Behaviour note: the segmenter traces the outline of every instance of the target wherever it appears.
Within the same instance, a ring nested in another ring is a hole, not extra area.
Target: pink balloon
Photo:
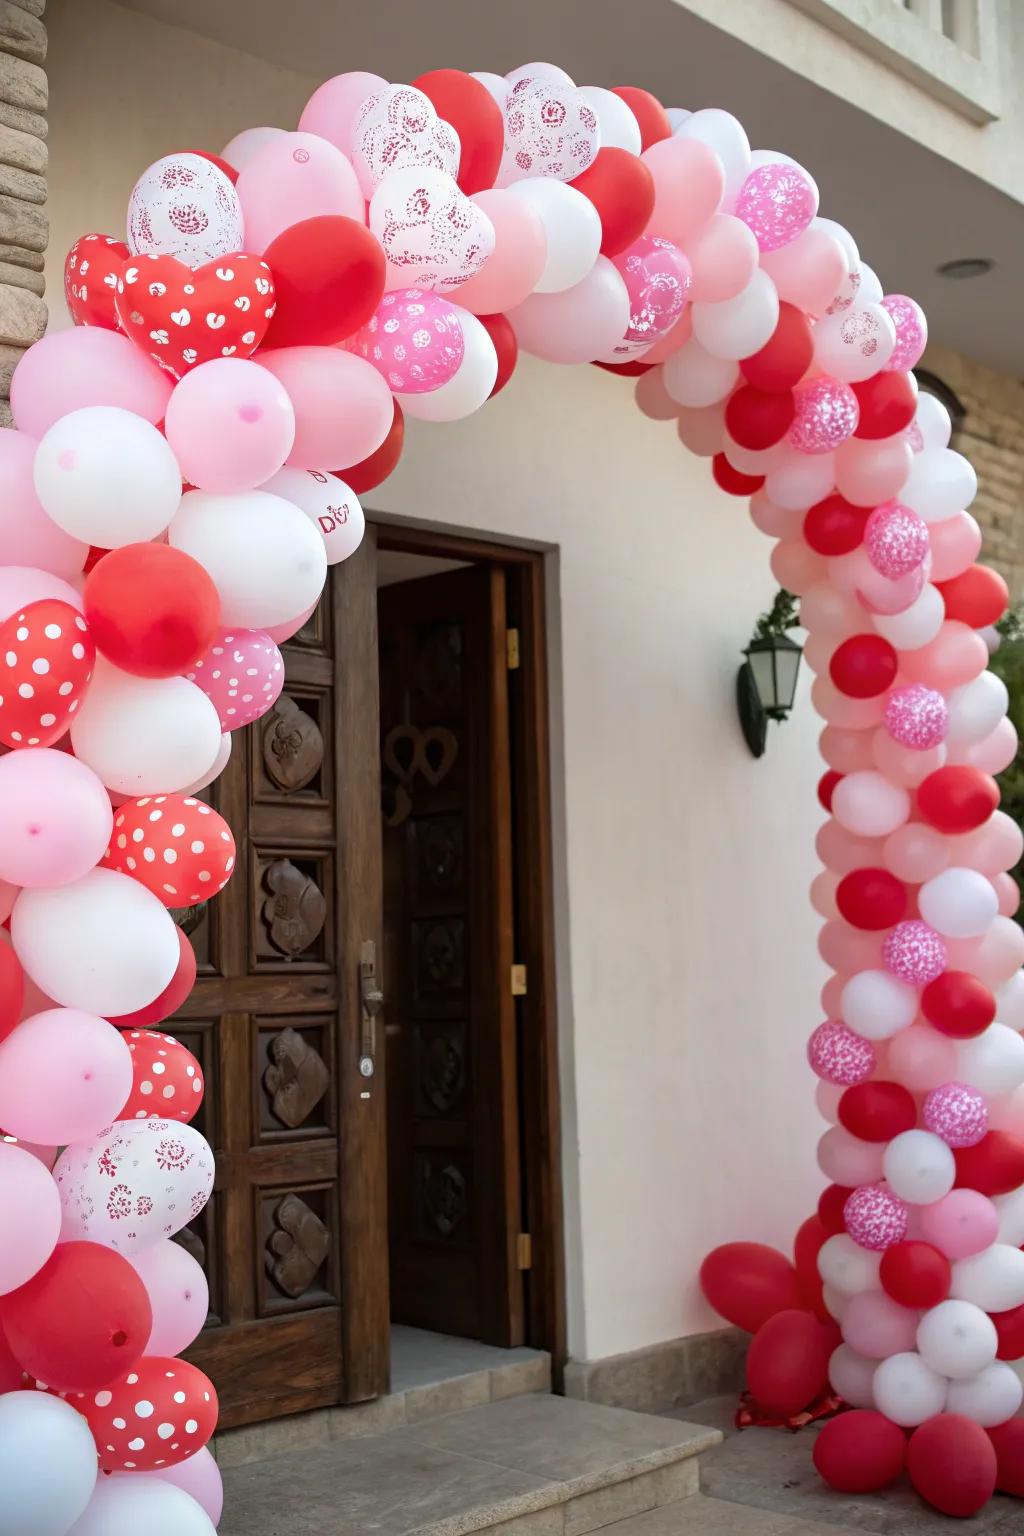
[[[863,632],[865,620],[863,610],[853,593],[840,591],[829,579],[817,585],[802,596],[800,607],[801,622],[805,628],[812,632],[824,631],[835,636],[837,640]],[[805,513],[802,509],[798,514],[802,525]]]
[[[847,973],[840,973],[831,977],[825,984],[821,992],[821,1004],[822,1012],[830,1018],[838,1018],[841,1012],[840,1005],[843,989],[850,978]]]
[[[780,299],[795,305],[813,316],[821,316],[832,302],[849,273],[849,262],[845,251],[839,242],[826,230],[812,226],[792,242],[778,250],[762,253],[760,261],[777,287]]]
[[[109,796],[96,773],[67,752],[46,748],[26,748],[0,756],[0,877],[20,887],[55,887],[77,880],[89,872],[104,854],[113,825]]]
[[[950,863],[949,839],[933,828],[923,823],[909,821],[891,834],[885,841],[882,852],[882,859],[886,868],[898,878],[912,884],[921,884],[943,871]]]
[[[675,244],[662,238],[643,235],[611,260],[624,282],[630,302],[629,324],[620,344],[613,349],[611,361],[644,351],[651,345],[661,340],[672,330],[687,304],[691,280],[689,260]]]
[[[971,971],[990,988],[997,988],[1009,981],[1024,964],[1024,930],[1011,918],[998,914],[992,921],[986,934],[980,939],[948,940],[949,968]]]
[[[12,1134],[35,1142],[62,1145],[90,1139],[112,1122],[132,1089],[132,1056],[121,1034],[104,1019],[77,1010],[57,1008],[25,1018],[0,1045],[0,1123]]]
[[[1008,717],[1004,717],[987,737],[978,743],[960,745],[948,748],[948,759],[950,763],[971,765],[991,774],[1000,774],[1015,760],[1018,748],[1018,737],[1016,729]]]
[[[959,1260],[981,1252],[995,1242],[999,1226],[999,1213],[992,1201],[978,1191],[967,1188],[956,1188],[940,1199],[920,1209],[921,1235],[952,1260]]]
[[[299,120],[299,129],[305,133],[318,135],[347,154],[351,146],[353,128],[360,109],[369,96],[387,88],[388,82],[378,75],[364,71],[349,71],[330,78],[317,88],[307,103]]]
[[[864,729],[880,724],[884,714],[885,696],[881,695],[866,699],[856,699],[840,692],[828,677],[818,677],[812,686],[811,698],[814,708],[828,723],[852,730]]]
[[[885,371],[903,371],[911,369],[918,363],[927,345],[928,331],[926,318],[922,309],[913,299],[901,294],[886,295],[880,302],[892,320],[896,330],[896,345],[885,367]]]
[[[370,320],[345,342],[345,348],[370,363],[395,393],[428,393],[449,382],[458,371],[465,353],[465,342],[457,308],[446,294],[414,288],[392,290],[385,294]]]
[[[872,743],[874,739],[869,731],[846,730],[829,724],[822,730],[819,740],[819,750],[826,763],[838,772],[847,773],[875,766]]]
[[[974,562],[981,548],[982,540],[981,530],[975,518],[968,511],[961,511],[953,517],[929,525],[929,535],[932,558],[932,581],[942,582],[950,580],[964,571]]]
[[[824,1134],[818,1143],[817,1156],[820,1169],[830,1181],[849,1187],[871,1183],[881,1178],[883,1168],[884,1144],[866,1142],[854,1136],[837,1124]]]
[[[661,339],[638,355],[643,362],[652,366],[663,362],[688,341],[692,335],[692,314],[691,309],[689,304],[669,330]],[[678,413],[679,407],[677,403],[674,410]]]
[[[844,1341],[860,1354],[870,1359],[884,1359],[891,1355],[915,1349],[918,1316],[916,1312],[901,1306],[882,1291],[866,1291],[850,1298],[841,1323]]]
[[[198,1336],[206,1321],[209,1305],[209,1286],[202,1269],[195,1259],[179,1244],[170,1239],[165,1239],[127,1257],[144,1283],[152,1306],[153,1320],[152,1329],[145,1351],[148,1355],[175,1356],[183,1352]]]
[[[64,532],[46,514],[35,493],[33,471],[37,442],[26,433],[0,428],[0,565],[27,563],[65,579],[72,579],[82,572],[88,552],[88,545]]]
[[[528,201],[503,189],[494,188],[476,193],[471,198],[487,215],[494,227],[495,247],[482,269],[466,282],[448,292],[452,300],[476,315],[502,313],[522,303],[533,291],[543,272],[547,257],[547,241],[544,225],[537,211]]]
[[[655,367],[640,375],[637,379],[634,393],[637,405],[641,412],[650,419],[660,421],[676,420],[679,410],[678,404],[667,394],[664,386],[662,370]]]
[[[900,434],[886,439],[872,440],[850,437],[838,450],[836,456],[835,479],[838,490],[846,499],[859,506],[873,507],[897,497],[909,474],[913,459],[912,448]]]
[[[83,611],[83,601],[80,591],[66,581],[42,569],[13,565],[0,565],[0,622],[34,602],[49,598],[53,598],[69,604],[79,611]]]
[[[548,361],[569,364],[607,357],[625,335],[630,322],[630,300],[623,278],[607,257],[599,256],[589,273],[575,286],[557,292],[533,294],[508,314],[520,348]]]
[[[990,877],[1000,874],[1016,866],[1024,854],[1024,834],[1015,821],[1003,811],[996,810],[985,823],[969,832],[950,838],[951,863],[955,866],[976,870]]]
[[[651,173],[655,184],[655,206],[646,227],[645,233],[666,238],[685,249],[688,241],[716,212],[721,202],[725,181],[724,166],[715,151],[701,141],[673,136],[650,145],[640,157]]]
[[[683,445],[696,455],[703,457],[711,457],[722,449],[725,434],[724,419],[724,399],[706,407],[694,408],[680,408],[677,420],[677,433]]]
[[[976,632],[960,621],[946,620],[935,639],[915,650],[902,653],[901,668],[907,679],[922,682],[944,693],[970,682],[987,668],[989,655],[985,642]]]
[[[61,1204],[56,1185],[49,1172],[40,1160],[20,1146],[0,1140],[0,1233],[4,1234],[0,1247],[0,1295],[4,1295],[26,1283],[45,1263],[55,1248],[61,1228]]]
[[[121,1480],[158,1479],[163,1482],[172,1484],[191,1496],[203,1509],[215,1528],[222,1517],[224,1500],[222,1478],[217,1463],[207,1446],[203,1447],[183,1461],[151,1470],[111,1474],[114,1479]]]
[[[795,415],[785,440],[800,452],[814,455],[830,453],[839,448],[855,432],[859,418],[859,403],[850,385],[828,376],[818,376],[799,386],[795,393]]]
[[[877,867],[880,859],[881,839],[856,837],[839,824],[834,818],[830,818],[820,827],[815,844],[818,858],[829,869],[840,875],[845,875],[855,869],[863,867]]]
[[[999,873],[991,878],[999,904],[999,913],[1004,916],[1013,917],[1019,909],[1021,900],[1021,892],[1016,882],[1009,873]]]
[[[277,625],[267,627],[263,632],[272,641],[277,645],[283,644],[295,636],[306,624],[315,611],[320,599],[301,614],[292,619]]]
[[[741,186],[736,202],[736,213],[755,233],[761,252],[771,252],[789,245],[807,230],[817,211],[818,191],[808,174],[792,162],[779,160],[756,165],[750,172]]]
[[[192,486],[212,492],[233,493],[259,487],[282,467],[295,440],[295,412],[282,384],[258,363],[238,358],[219,358],[201,364],[180,379],[167,406],[165,433],[185,478]]]
[[[818,945],[819,953],[825,964],[837,971],[854,972],[867,969],[878,969],[881,963],[882,941],[880,935],[855,928],[840,919],[825,923],[819,934]]]
[[[803,662],[818,676],[827,671],[836,648],[835,638],[823,633],[811,635],[803,647]]]
[[[120,407],[142,417],[155,425],[162,421],[174,380],[121,333],[100,327],[86,326],[51,332],[27,350],[15,368],[10,385],[11,408],[18,428],[38,439],[60,418],[83,407],[102,405]]]
[[[261,717],[273,707],[281,693],[285,678],[284,664],[277,646],[266,631],[237,630],[220,632],[209,649],[185,675],[204,691],[215,706],[223,731],[233,731]]]
[[[261,365],[280,381],[292,402],[296,420],[295,441],[286,463],[300,468],[342,470],[370,456],[385,441],[395,416],[392,393],[378,372],[363,359],[333,347],[301,346],[277,349],[261,353]]]
[[[0,879],[0,923],[5,922],[11,911],[21,888]]]
[[[811,903],[817,913],[828,920],[836,919],[839,915],[836,900],[836,890],[840,879],[834,872],[823,870],[813,880],[810,890]]]
[[[914,788],[932,772],[941,767],[945,761],[945,752],[942,746],[923,751],[907,747],[894,740],[884,726],[877,729],[872,738],[872,748],[876,766],[894,782],[907,788]]]
[[[761,532],[772,538],[787,539],[799,537],[802,533],[806,513],[804,509],[783,508],[775,505],[762,487],[750,498],[749,510],[752,522]],[[814,592],[826,588],[832,590],[826,582],[815,585]],[[809,593],[803,595],[801,606],[802,613]],[[809,623],[804,626],[810,628],[815,627]]]
[[[268,141],[240,171],[236,187],[245,220],[246,250],[263,252],[276,236],[294,224],[322,215],[341,215],[365,224],[365,204],[352,164],[341,150],[318,134],[297,131]]]
[[[812,550],[802,538],[782,539],[771,552],[770,567],[773,575],[781,587],[798,595],[803,594],[827,576],[827,566],[823,558]]]
[[[751,229],[739,219],[727,214],[716,213],[690,237],[686,250],[692,269],[692,281],[690,297],[693,302],[722,302],[737,295],[748,283],[758,262],[757,242]]]
[[[286,130],[276,127],[266,125],[244,129],[233,137],[221,150],[220,157],[236,170],[241,171],[269,142],[284,136]]]
[[[889,1041],[888,1068],[895,1080],[914,1092],[926,1092],[955,1078],[958,1059],[956,1045],[954,1041],[925,1024],[914,1024],[894,1035]]]

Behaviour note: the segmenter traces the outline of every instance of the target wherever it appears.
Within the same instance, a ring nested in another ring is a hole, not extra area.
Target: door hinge
[[[511,968],[511,995],[516,996],[525,996],[527,992],[527,967],[522,964],[514,964]]]
[[[520,637],[518,628],[509,628],[506,632],[506,646],[507,666],[509,670],[519,669],[520,663]]]
[[[521,1271],[530,1271],[532,1267],[532,1236],[527,1233],[520,1233],[517,1238],[517,1268]]]

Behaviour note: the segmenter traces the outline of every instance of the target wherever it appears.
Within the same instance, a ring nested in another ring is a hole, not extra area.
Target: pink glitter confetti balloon
[[[963,1148],[974,1146],[982,1140],[988,1130],[988,1111],[985,1097],[975,1089],[961,1083],[943,1084],[926,1095],[922,1108],[922,1121],[925,1128],[938,1136],[952,1148]]]
[[[948,727],[948,709],[944,696],[939,692],[922,684],[913,684],[893,690],[886,702],[884,723],[890,736],[902,745],[920,751],[930,750],[945,741]]]
[[[896,328],[896,345],[883,371],[905,371],[914,367],[920,359],[926,347],[928,335],[927,321],[923,309],[911,298],[903,294],[886,295],[881,301],[882,308],[887,311]]]
[[[625,356],[651,346],[669,331],[682,314],[692,281],[692,271],[687,257],[671,242],[660,237],[642,236],[623,252],[612,259],[625,284],[630,302],[630,321],[622,341],[614,349],[615,356]]]
[[[850,385],[824,375],[795,390],[795,414],[787,439],[798,451],[808,454],[821,454],[833,451],[854,434],[859,420],[859,403]]]
[[[888,935],[883,945],[882,953],[883,963],[892,974],[911,985],[924,987],[947,968],[948,954],[944,941],[934,929],[918,918],[898,923]]]
[[[906,1237],[908,1222],[908,1210],[904,1202],[883,1183],[860,1186],[845,1201],[843,1212],[847,1233],[859,1246],[875,1251],[882,1251]]]
[[[809,1039],[807,1050],[809,1064],[818,1077],[833,1084],[845,1086],[856,1085],[868,1079],[876,1066],[877,1055],[872,1043],[857,1034],[841,1021],[829,1020],[818,1026]]]
[[[465,348],[463,331],[456,309],[442,294],[415,288],[393,290],[385,294],[373,316],[346,344],[346,348],[368,361],[382,376],[394,392],[413,394],[432,392],[452,380],[463,360]]]
[[[875,508],[868,519],[865,529],[864,541],[869,560],[879,573],[890,580],[896,580],[921,566],[930,549],[928,526],[918,514],[898,501],[888,501]]]
[[[219,634],[206,654],[196,662],[186,676],[206,693],[217,710],[223,731],[233,731],[258,719],[273,707],[281,693],[285,678],[284,664],[277,646],[266,632],[240,629]]]
[[[817,212],[818,198],[817,190],[810,178],[800,167],[788,162],[773,162],[757,167],[748,175],[740,190],[735,209],[736,216],[749,227],[754,234],[760,251],[775,251],[789,244],[806,230]]]

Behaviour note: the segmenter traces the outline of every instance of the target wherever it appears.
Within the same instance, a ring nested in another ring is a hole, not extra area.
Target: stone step
[[[864,1536],[865,1527],[861,1524],[825,1524],[772,1510],[745,1506],[699,1494],[693,1498],[621,1521],[612,1528],[608,1536]],[[902,1533],[911,1528],[900,1525],[884,1526],[885,1531]],[[858,1517],[863,1512],[859,1502],[852,1505]]]
[[[225,1507],[220,1536],[465,1536],[488,1529],[504,1536],[579,1536],[698,1493],[700,1455],[722,1440],[715,1429],[552,1396],[534,1395],[490,1403],[442,1418],[240,1466],[224,1467]]]

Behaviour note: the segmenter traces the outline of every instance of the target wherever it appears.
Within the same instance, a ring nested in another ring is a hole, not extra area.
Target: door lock
[[[376,1039],[376,1021],[384,1002],[384,995],[378,983],[376,968],[376,947],[374,941],[366,940],[361,947],[360,970],[361,1034],[359,1070],[362,1077],[368,1079],[373,1077],[375,1072]]]

